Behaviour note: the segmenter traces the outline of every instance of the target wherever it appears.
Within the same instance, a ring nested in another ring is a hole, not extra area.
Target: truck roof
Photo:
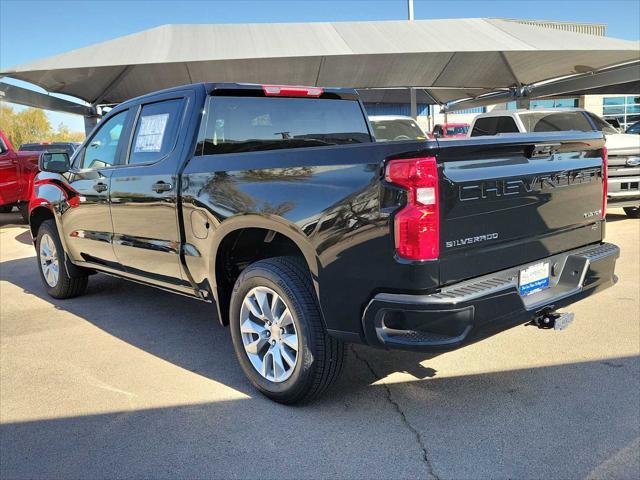
[[[417,122],[412,117],[403,115],[369,115],[368,117],[370,121],[390,121],[399,120]]]
[[[489,117],[502,116],[516,116],[522,114],[541,113],[574,112],[586,111],[582,108],[570,107],[559,107],[557,108],[544,108],[526,109],[504,110],[495,110],[477,115],[474,119]]]
[[[249,94],[259,96],[266,95],[291,97],[293,96],[300,97],[305,96],[296,94],[292,95],[285,92],[280,94],[265,94],[267,87],[280,88],[283,90],[292,89],[320,89],[321,95],[307,95],[308,98],[336,98],[354,100],[359,98],[357,91],[351,88],[329,88],[313,86],[283,85],[221,82],[198,82],[200,83],[187,84],[153,92],[127,100],[118,105],[123,105],[149,97],[154,97],[158,95],[188,89],[203,88],[208,95],[231,93],[245,91]]]

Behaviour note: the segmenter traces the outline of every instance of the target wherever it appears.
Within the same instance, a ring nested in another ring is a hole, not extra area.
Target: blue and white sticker
[[[532,294],[542,290],[549,286],[549,262],[542,262],[530,266],[520,271],[519,291],[521,296],[524,296]]]

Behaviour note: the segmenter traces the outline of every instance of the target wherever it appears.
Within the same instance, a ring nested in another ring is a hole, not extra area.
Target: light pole
[[[416,88],[409,88],[410,96],[410,111],[411,117],[415,120],[417,120],[417,107]],[[413,22],[414,18],[414,7],[413,0],[407,0],[408,14],[408,20]]]

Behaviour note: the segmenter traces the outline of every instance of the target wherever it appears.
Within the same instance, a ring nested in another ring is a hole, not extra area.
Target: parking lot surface
[[[18,214],[0,215],[0,478],[102,478],[125,477],[168,478],[454,478],[638,478],[640,470],[640,223],[612,210],[607,227],[607,240],[622,247],[617,269],[618,285],[571,307],[577,319],[564,333],[519,327],[459,351],[438,355],[387,352],[360,346],[350,347],[348,365],[339,383],[320,400],[304,407],[285,407],[266,400],[252,389],[235,360],[228,331],[217,323],[213,306],[100,274],[92,277],[86,296],[62,301],[47,297],[41,284],[27,227],[18,223]]]

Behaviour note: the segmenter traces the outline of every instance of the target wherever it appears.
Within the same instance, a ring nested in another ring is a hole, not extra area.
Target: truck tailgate
[[[439,143],[438,160],[441,166],[440,282],[444,285],[518,265],[602,240],[603,172],[604,141],[599,132],[559,132],[553,133],[502,135],[498,137],[477,137],[473,139]]]

